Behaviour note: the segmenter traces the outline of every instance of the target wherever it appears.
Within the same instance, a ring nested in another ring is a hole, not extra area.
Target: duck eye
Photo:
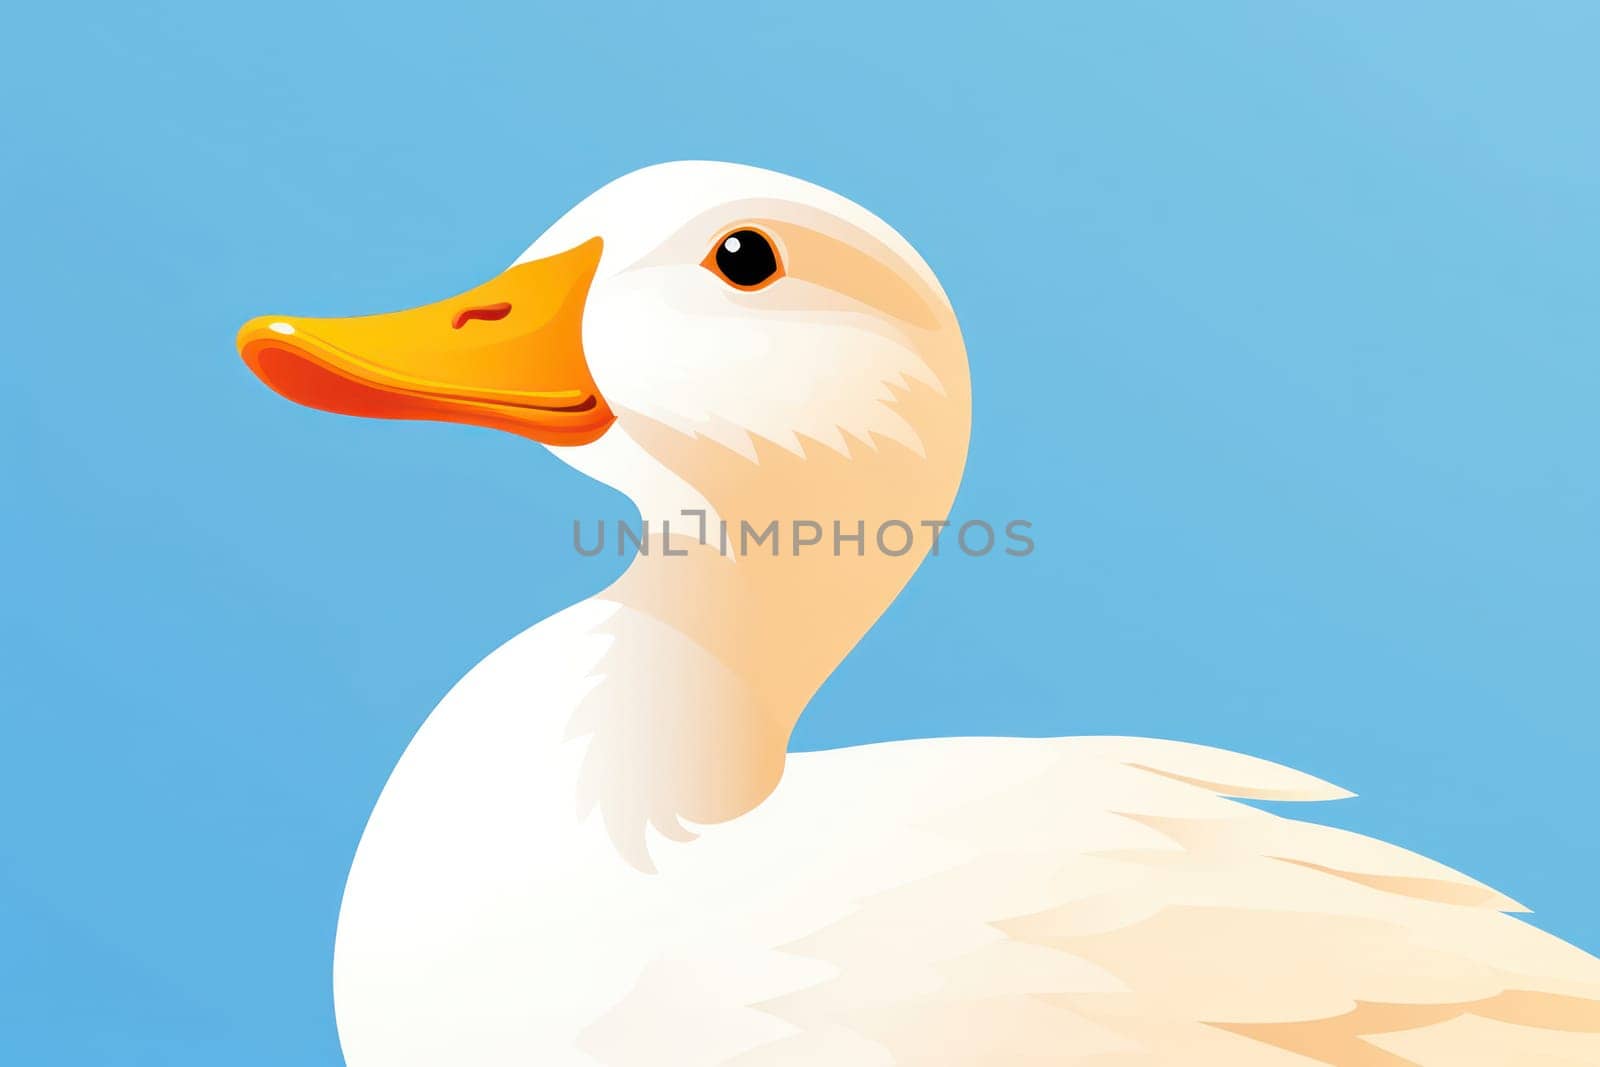
[[[734,231],[721,238],[704,263],[733,287],[748,290],[761,289],[783,275],[782,265],[769,238],[757,230],[745,228]]]

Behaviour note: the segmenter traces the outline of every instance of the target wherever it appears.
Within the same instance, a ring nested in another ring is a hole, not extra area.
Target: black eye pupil
[[[715,261],[720,272],[735,285],[749,287],[758,285],[772,277],[778,270],[777,257],[768,239],[758,231],[745,229],[727,235],[720,241],[715,254]]]

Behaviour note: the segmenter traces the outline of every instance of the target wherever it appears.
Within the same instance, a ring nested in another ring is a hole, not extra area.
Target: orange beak
[[[238,348],[246,364],[270,388],[289,399],[317,409],[360,416],[457,422],[501,429],[552,445],[579,445],[598,439],[616,419],[592,378],[582,346],[581,325],[588,290],[600,258],[602,241],[598,237],[563,253],[514,266],[485,284],[439,303],[386,314],[349,318],[254,318],[239,331]]]

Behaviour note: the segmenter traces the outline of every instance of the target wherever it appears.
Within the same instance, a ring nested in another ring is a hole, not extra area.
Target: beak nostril
[[[493,304],[465,308],[458,312],[453,319],[452,329],[460,329],[467,322],[473,320],[497,321],[505,318],[511,311],[513,306],[509,303],[502,302]]]

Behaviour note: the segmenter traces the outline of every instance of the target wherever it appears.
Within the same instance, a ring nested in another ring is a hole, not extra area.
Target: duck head
[[[244,325],[237,342],[245,362],[268,386],[293,401],[324,410],[371,417],[461,422],[505,430],[548,445],[560,458],[630,496],[649,520],[674,519],[683,505],[708,505],[722,519],[755,518],[757,504],[777,519],[869,518],[863,498],[904,500],[903,520],[943,519],[964,463],[969,418],[966,355],[953,311],[929,268],[905,240],[862,207],[815,185],[754,167],[685,161],[642,169],[599,189],[551,226],[511,267],[479,287],[431,305],[385,314],[340,319],[263,316]],[[838,465],[833,457],[864,460],[888,450],[907,453],[921,488],[898,484],[903,470],[874,475],[872,462]]]

